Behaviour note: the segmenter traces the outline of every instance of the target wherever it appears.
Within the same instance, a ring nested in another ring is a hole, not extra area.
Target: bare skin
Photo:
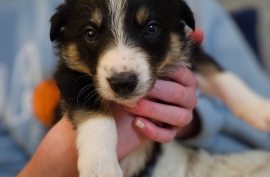
[[[113,114],[116,120],[118,135],[118,143],[117,150],[118,158],[121,159],[130,153],[138,147],[144,142],[149,139],[160,142],[169,142],[173,140],[176,135],[181,138],[186,138],[193,135],[196,128],[195,129],[194,119],[192,122],[192,112],[197,102],[197,99],[195,93],[197,83],[195,77],[189,69],[185,67],[179,67],[179,69],[167,77],[175,82],[160,80],[157,81],[153,89],[150,93],[151,97],[170,103],[169,105],[155,102],[144,99],[140,100],[136,108],[129,108],[118,105],[112,105]],[[54,177],[78,176],[77,165],[77,153],[75,141],[76,137],[76,134],[71,124],[65,116],[64,118],[51,129],[43,140],[38,149],[30,161],[17,177],[25,177],[34,176],[43,177],[47,176]],[[199,45],[203,40],[203,32],[197,29],[191,36]]]

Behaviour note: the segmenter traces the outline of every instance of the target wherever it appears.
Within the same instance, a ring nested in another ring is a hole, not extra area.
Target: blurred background
[[[50,123],[40,119],[36,114],[35,99],[36,88],[49,79],[51,79],[57,62],[49,36],[50,25],[49,20],[62,0],[0,0],[0,177],[4,177],[15,176],[24,166],[29,160],[34,153],[40,142],[49,129]],[[220,58],[219,62],[227,69],[231,69],[235,72],[253,89],[264,96],[270,97],[269,80],[265,75],[269,76],[270,70],[270,0],[187,0],[188,2],[197,4],[200,8],[193,8],[195,16],[199,19],[197,25],[205,30],[206,38],[202,46],[215,57]],[[228,127],[222,125],[225,121],[222,119],[220,125],[214,121],[215,129],[195,143],[199,147],[214,152],[219,149],[219,152],[224,152],[223,145],[216,143],[216,146],[207,146],[208,141],[213,145],[212,140],[217,138],[214,134],[222,135],[220,139],[228,145],[242,148],[246,149],[259,148],[270,150],[269,138],[269,134],[256,131],[252,132],[251,127],[232,116],[230,117]],[[244,60],[240,62],[241,66],[233,66],[234,62],[226,66],[226,53],[236,58],[240,56],[249,56],[254,61],[246,63]],[[209,105],[212,105],[211,110],[218,110],[227,111],[218,101],[209,99]],[[225,29],[237,35],[227,36],[227,31],[223,31],[223,24],[233,26]],[[241,70],[247,64],[248,66],[255,65],[252,70],[248,71]],[[262,78],[258,77],[251,72],[256,70],[265,77]],[[235,127],[238,131],[231,132],[233,125],[238,125],[243,128]],[[227,10],[226,15],[223,9],[215,3],[218,2]],[[240,136],[248,134],[248,138],[244,139]],[[215,14],[220,12],[219,16],[215,20]],[[258,85],[254,80],[265,84]],[[256,143],[250,139],[255,136]],[[220,24],[222,28],[214,29]],[[217,116],[212,113],[207,115]],[[218,116],[213,119],[218,120]],[[48,98],[51,96],[44,95]],[[206,99],[204,95],[202,99]]]
[[[218,0],[224,8],[233,14],[238,13],[240,13],[250,9],[255,11],[254,12],[256,20],[255,27],[256,31],[256,35],[258,39],[260,48],[260,56],[261,56],[267,70],[269,74],[270,72],[270,38],[269,34],[270,30],[270,1],[268,0]],[[242,15],[244,17],[238,17],[241,18],[238,22],[241,23],[241,19],[243,21],[248,21],[255,17],[253,17]]]

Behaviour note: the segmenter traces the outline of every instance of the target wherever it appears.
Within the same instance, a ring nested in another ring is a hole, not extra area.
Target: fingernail
[[[137,102],[135,103],[127,104],[123,105],[128,108],[133,108],[134,109],[138,106]]]
[[[145,124],[140,120],[138,120],[135,125],[139,128],[142,129],[146,128],[145,127]]]

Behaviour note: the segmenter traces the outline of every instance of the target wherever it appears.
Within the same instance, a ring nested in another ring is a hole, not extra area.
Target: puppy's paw
[[[100,158],[98,162],[93,162],[92,160],[92,164],[88,163],[79,163],[79,171],[80,177],[123,177],[123,173],[118,163],[118,161],[114,162],[110,159],[103,159],[101,162]]]
[[[248,102],[244,103],[234,107],[234,113],[240,118],[244,120],[250,124],[250,125],[256,129],[267,132],[270,132],[270,101],[257,98],[256,100],[249,100]]]
[[[253,127],[258,130],[270,132],[270,100],[266,99],[259,95],[248,87],[241,79],[232,73],[228,72],[224,72],[220,74],[217,74],[209,79],[208,80],[212,89],[213,89],[212,93],[215,93],[215,96],[221,99],[234,114],[238,117],[249,123]]]
[[[88,120],[80,125],[77,130],[77,138],[78,160],[78,168],[80,177],[123,177],[123,175],[119,165],[116,151],[117,143],[117,132],[114,119],[110,117],[104,117],[101,116],[97,117],[93,117]]]

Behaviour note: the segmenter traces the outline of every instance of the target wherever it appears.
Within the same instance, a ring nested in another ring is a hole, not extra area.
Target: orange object
[[[47,80],[38,85],[34,92],[33,97],[33,109],[35,114],[39,121],[49,128],[53,126],[54,120],[54,112],[57,105],[59,104],[60,100],[60,93],[55,81],[53,80]]]

